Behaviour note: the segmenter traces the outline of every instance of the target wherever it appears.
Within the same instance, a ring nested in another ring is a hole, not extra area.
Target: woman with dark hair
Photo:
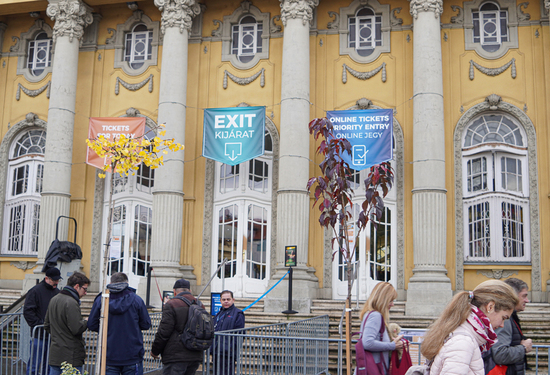
[[[495,328],[502,327],[505,320],[510,318],[514,308],[518,302],[517,294],[510,286],[500,280],[488,280],[478,285],[473,292],[461,292],[456,294],[440,316],[429,329],[421,345],[421,352],[428,360],[433,361],[430,370],[430,375],[467,374],[484,375],[484,365],[481,353],[488,350],[496,341],[497,336],[494,331]]]
[[[393,302],[397,297],[397,293],[394,287],[390,284],[386,282],[380,282],[374,288],[364,306],[360,314],[361,322],[361,340],[365,351],[371,352],[374,360],[378,364],[382,362],[385,374],[389,373],[389,367],[390,351],[403,348],[403,343],[400,339],[404,336],[399,336],[391,341],[388,328],[389,322],[389,309],[393,306]],[[383,335],[380,334],[382,326],[384,324]]]

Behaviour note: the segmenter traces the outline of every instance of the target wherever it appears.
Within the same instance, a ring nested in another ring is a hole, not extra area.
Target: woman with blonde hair
[[[401,341],[402,335],[391,340],[388,327],[389,321],[389,310],[393,306],[393,302],[397,297],[397,293],[393,286],[386,282],[380,282],[374,288],[364,306],[360,314],[361,322],[361,340],[365,351],[371,352],[376,364],[382,363],[385,374],[388,374],[390,354],[390,351],[403,348],[403,342]]]
[[[504,321],[510,317],[518,301],[517,293],[507,284],[498,280],[489,280],[480,284],[471,292],[464,291],[456,294],[440,316],[432,325],[425,336],[421,346],[421,352],[428,360],[432,361],[430,375],[461,374],[467,374],[484,375],[484,365],[481,353],[490,349],[497,339],[494,329],[503,326]]]

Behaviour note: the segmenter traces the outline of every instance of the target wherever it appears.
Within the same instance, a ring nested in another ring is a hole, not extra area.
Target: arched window
[[[128,276],[131,287],[137,287],[140,277],[146,276],[148,266],[150,262],[151,254],[152,218],[152,190],[154,186],[154,171],[142,163],[134,175],[127,176],[116,174],[113,178],[113,198],[116,203],[114,207],[110,247],[108,276],[116,272],[125,272]],[[104,233],[107,233],[109,209],[108,205],[110,188],[106,182],[105,186]],[[156,134],[146,125],[146,138],[152,139]],[[109,174],[105,180],[109,182]]]
[[[213,251],[212,268],[216,269],[224,259],[228,260],[223,270],[225,278],[225,288],[233,290],[240,296],[244,295],[249,296],[259,295],[265,291],[270,274],[271,233],[272,221],[271,206],[272,198],[273,162],[273,144],[271,134],[266,130],[265,137],[265,153],[261,156],[235,166],[231,166],[216,162],[214,202],[214,236],[217,240],[212,241]],[[215,286],[221,282],[221,271],[214,281]]]
[[[500,49],[501,45],[509,40],[508,35],[508,12],[504,10],[500,10],[498,3],[489,2],[482,4],[478,11],[474,11],[472,15],[474,27],[473,32],[473,42],[481,44],[482,48],[488,52],[494,52]]]
[[[382,34],[381,30],[382,20],[382,15],[376,15],[371,8],[362,8],[357,11],[354,17],[348,17],[348,31],[349,29],[348,43],[350,48],[354,48],[360,56],[368,56],[372,54],[377,46],[382,46]]]
[[[476,117],[466,129],[463,136],[462,150],[464,229],[464,258],[465,262],[518,262],[530,260],[529,224],[529,178],[527,164],[528,149],[525,132],[515,119],[501,113],[488,113]]]
[[[263,27],[262,22],[257,22],[255,18],[249,15],[242,18],[238,24],[232,26],[232,54],[236,55],[239,61],[243,63],[247,63],[253,59],[256,54],[262,52],[262,31]]]
[[[50,38],[46,32],[40,32],[33,40],[29,42],[28,47],[28,56],[27,67],[33,76],[38,76],[43,73],[45,68],[51,66],[52,54],[52,38]]]
[[[147,60],[151,60],[152,56],[152,51],[153,31],[148,29],[146,25],[142,23],[139,23],[133,28],[131,32],[126,33],[125,38],[125,51],[124,60],[128,62],[129,66],[134,69],[138,69],[142,67]]]
[[[33,129],[25,132],[15,141],[11,147],[9,154],[8,174],[6,190],[6,196],[4,212],[4,221],[2,254],[19,255],[36,255],[38,250],[38,236],[40,205],[40,195],[42,191],[43,171],[43,164],[46,140],[46,132],[41,129]]]

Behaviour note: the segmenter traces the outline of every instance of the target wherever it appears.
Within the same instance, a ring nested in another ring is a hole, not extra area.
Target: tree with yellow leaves
[[[106,178],[106,172],[110,171],[109,221],[108,219],[107,240],[105,246],[104,258],[102,296],[102,309],[103,313],[100,319],[99,344],[96,358],[101,358],[101,366],[96,365],[96,375],[105,374],[106,356],[106,346],[109,300],[106,285],[112,225],[112,219],[114,208],[112,197],[114,188],[114,181],[113,177],[115,173],[126,176],[130,174],[134,175],[142,163],[153,170],[163,164],[163,157],[170,151],[176,152],[184,149],[184,146],[172,139],[159,138],[166,135],[166,130],[159,130],[166,126],[162,124],[152,130],[158,130],[158,135],[149,140],[144,135],[136,138],[128,137],[123,134],[117,135],[111,140],[101,135],[94,139],[87,139],[86,143],[98,156],[105,159],[105,163],[102,173],[97,174],[101,178]]]

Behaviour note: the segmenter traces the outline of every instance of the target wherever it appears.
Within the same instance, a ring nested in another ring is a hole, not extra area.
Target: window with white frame
[[[497,3],[487,2],[482,5],[479,10],[472,13],[473,23],[473,42],[481,44],[482,48],[489,52],[494,52],[498,50],[503,43],[508,41],[508,12],[505,10],[501,10]]]
[[[370,63],[374,61],[383,53],[390,52],[390,36],[392,28],[391,19],[391,8],[389,4],[381,4],[376,0],[370,0],[367,7],[364,1],[360,0],[353,0],[348,7],[340,8],[339,27],[339,37],[340,55],[349,55],[355,62],[362,63]]]
[[[465,44],[466,50],[473,50],[482,57],[488,59],[496,59],[501,57],[506,54],[509,49],[519,47],[518,36],[518,25],[529,22],[521,19],[518,14],[519,10],[515,0],[471,0],[464,3],[464,22]]]
[[[262,31],[263,27],[262,22],[257,22],[253,16],[244,16],[238,24],[232,26],[232,54],[236,55],[239,61],[243,63],[247,63],[251,61],[257,53],[262,53]]]
[[[269,58],[269,40],[271,32],[277,32],[270,29],[270,13],[262,11],[248,1],[243,1],[239,7],[235,9],[231,15],[225,15],[219,29],[212,31],[213,41],[221,41],[222,45],[222,61],[229,61],[234,68],[241,69],[250,69],[257,65],[260,60]]]
[[[33,129],[25,132],[11,145],[8,167],[8,174],[4,212],[4,221],[2,254],[17,255],[27,255],[36,256],[38,249],[38,237],[40,206],[40,195],[42,191],[43,171],[43,164],[46,140],[46,132],[41,129]]]
[[[33,76],[38,76],[42,74],[47,67],[51,66],[52,54],[52,48],[53,42],[46,32],[41,32],[28,44],[27,67]]]
[[[528,262],[531,258],[528,238],[529,228],[529,198],[526,137],[523,130],[515,120],[503,114],[485,114],[475,118],[465,131],[462,151],[463,161],[463,189],[465,262]]]
[[[363,8],[358,10],[354,17],[348,17],[348,32],[349,30],[348,43],[349,47],[355,49],[360,56],[368,56],[372,54],[377,46],[382,46],[382,34],[381,30],[382,20],[382,15],[376,15],[371,8]]]
[[[271,135],[267,130],[265,136],[265,153],[261,156],[235,166],[220,163],[216,163],[216,190],[214,196],[214,224],[217,241],[213,241],[213,254],[215,269],[219,266],[224,259],[228,260],[225,266],[224,273],[225,278],[236,278],[254,281],[265,281],[269,276],[271,217],[273,158],[273,147]],[[242,286],[233,285],[240,290]]]
[[[148,29],[146,25],[142,23],[140,23],[133,28],[131,32],[126,33],[125,40],[125,51],[124,60],[128,62],[129,66],[134,69],[138,69],[142,67],[147,60],[151,60],[152,56],[152,51],[153,31]]]

